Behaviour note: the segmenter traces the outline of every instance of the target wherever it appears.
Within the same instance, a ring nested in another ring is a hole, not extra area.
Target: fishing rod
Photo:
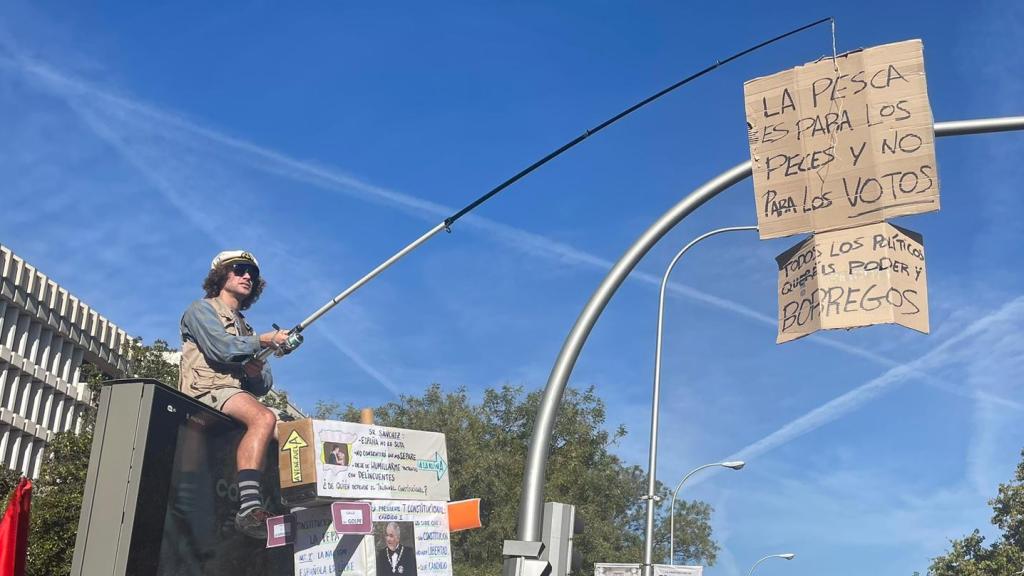
[[[810,23],[760,43],[716,62],[642,100],[583,133],[522,170],[439,223],[427,232],[380,264],[375,268],[336,296],[308,317],[288,331],[289,340],[278,349],[266,348],[257,353],[254,358],[261,361],[274,353],[289,353],[302,343],[301,332],[335,306],[403,257],[413,251],[443,230],[450,232],[453,224],[462,217],[511,185],[586,139],[633,112],[686,84],[732,61],[785,38],[826,22],[835,22],[831,16]],[[281,329],[274,323],[275,330]]]

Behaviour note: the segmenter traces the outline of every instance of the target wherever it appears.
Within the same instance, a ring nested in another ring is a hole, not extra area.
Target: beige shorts
[[[195,397],[195,399],[217,410],[222,411],[224,406],[228,400],[237,394],[248,394],[250,393],[240,388],[228,387],[205,392]]]

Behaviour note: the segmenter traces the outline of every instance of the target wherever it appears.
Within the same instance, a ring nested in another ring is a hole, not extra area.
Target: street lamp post
[[[748,576],[752,576],[753,573],[758,564],[770,558],[781,558],[787,560],[791,560],[795,557],[795,553],[785,553],[781,554],[774,554],[765,556],[760,559],[753,565],[748,573]]]
[[[550,373],[537,412],[526,458],[515,540],[505,540],[503,551],[506,558],[503,565],[510,573],[521,574],[525,560],[538,558],[543,518],[547,463],[556,419],[567,384],[582,350],[594,326],[611,299],[640,261],[664,235],[703,205],[731,187],[752,175],[750,160],[745,160],[701,185],[662,215],[635,240],[608,272],[584,306],[563,344]],[[941,137],[1024,130],[1024,116],[1015,116],[934,123],[934,136]],[[651,535],[648,531],[648,546],[644,560],[649,563]],[[650,563],[644,570],[649,573]],[[647,498],[654,500],[650,492]]]
[[[678,493],[682,486],[688,478],[697,472],[706,468],[720,466],[735,470],[739,470],[743,468],[746,462],[741,461],[730,461],[725,462],[706,464],[698,467],[692,470],[683,477],[677,485],[673,493],[670,506],[670,551],[669,564],[674,566],[674,506]]]
[[[646,534],[643,572],[644,576],[651,576],[654,532],[654,514],[656,502],[656,467],[658,424],[660,401],[660,383],[663,327],[663,316],[666,290],[670,274],[681,257],[692,247],[704,239],[721,233],[747,230],[756,232],[757,226],[737,226],[714,229],[699,236],[683,247],[674,257],[664,273],[660,288],[656,343],[651,425],[649,451],[648,484],[646,518]]]

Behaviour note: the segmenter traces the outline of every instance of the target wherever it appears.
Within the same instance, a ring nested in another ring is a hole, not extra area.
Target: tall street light
[[[683,477],[677,485],[673,493],[670,506],[670,553],[669,564],[674,566],[674,505],[679,491],[687,479],[698,471],[711,467],[719,466],[729,468],[735,470],[740,470],[745,466],[745,461],[729,461],[727,462],[713,463],[700,466],[692,470]]]
[[[654,517],[656,497],[656,472],[658,421],[660,406],[660,388],[663,324],[665,297],[669,277],[676,264],[687,251],[702,240],[721,233],[737,231],[757,231],[757,226],[736,226],[715,229],[700,235],[682,248],[674,257],[664,273],[660,288],[659,297],[654,377],[648,471],[648,490],[644,498],[647,502],[646,513],[646,537],[643,564],[643,576],[651,576],[653,563]]]
[[[760,559],[753,565],[748,573],[748,576],[752,576],[753,573],[758,564],[770,558],[779,558],[787,560],[791,560],[795,557],[795,553],[785,553],[781,554],[776,554],[768,555]]]
[[[555,424],[569,379],[593,328],[611,300],[637,265],[667,233],[701,207],[731,187],[751,176],[751,162],[749,158],[709,180],[694,190],[663,214],[635,240],[611,268],[585,304],[563,344],[549,375],[535,419],[525,463],[515,539],[504,541],[504,570],[521,575],[527,562],[538,558],[543,520],[546,473]],[[1024,130],[1024,116],[937,122],[934,127],[935,137],[941,137]],[[653,502],[648,502],[648,540],[644,558],[644,574],[650,574],[653,518]],[[644,499],[653,500],[654,492],[650,489]],[[650,484],[655,477],[649,470]]]

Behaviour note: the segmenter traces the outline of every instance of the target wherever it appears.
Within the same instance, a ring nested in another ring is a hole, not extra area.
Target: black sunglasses
[[[234,263],[231,269],[235,276],[242,277],[247,273],[249,274],[250,278],[254,280],[259,278],[259,269],[255,265],[246,263]]]

